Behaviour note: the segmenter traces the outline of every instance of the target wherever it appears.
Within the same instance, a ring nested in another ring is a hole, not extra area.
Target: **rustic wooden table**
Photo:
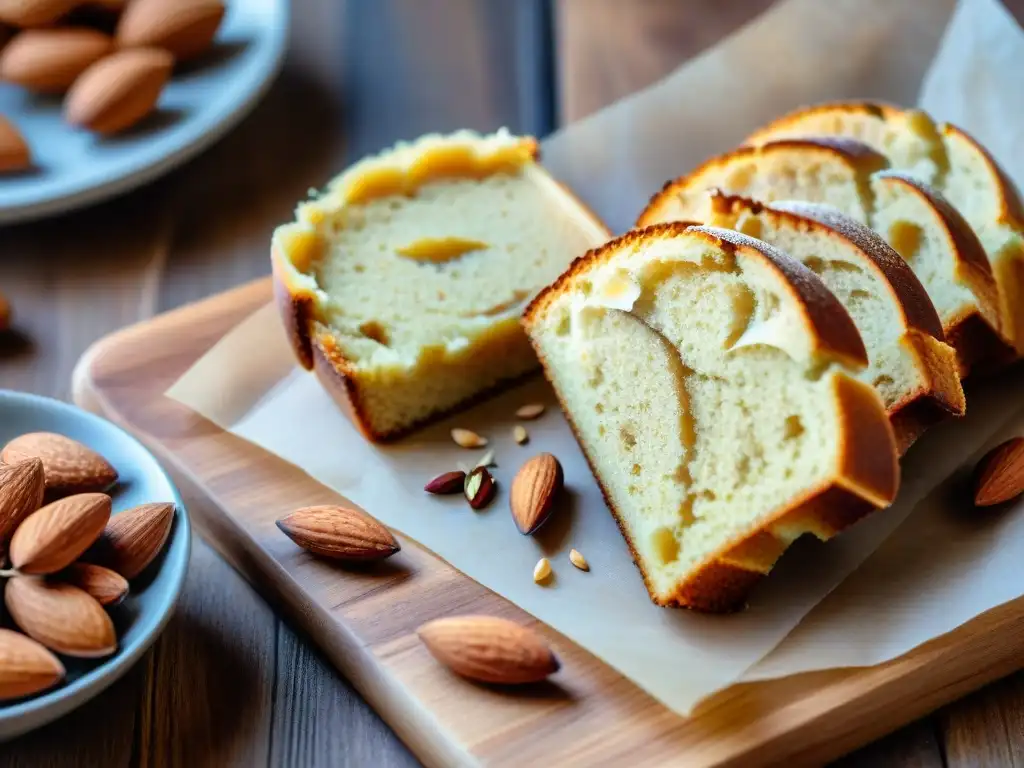
[[[68,399],[74,362],[93,340],[126,325],[268,272],[267,245],[272,227],[290,216],[294,202],[353,157],[416,133],[464,126],[536,131],[579,118],[660,77],[770,4],[770,0],[724,3],[713,0],[553,0],[553,15],[544,0],[293,0],[292,46],[283,72],[266,99],[244,123],[203,156],[167,178],[112,203],[45,222],[0,230],[0,286],[15,306],[17,332],[0,337],[0,386]],[[153,648],[127,677],[86,706],[55,724],[0,747],[0,766],[271,765],[387,766],[416,764],[416,760],[344,680],[202,541],[197,538],[185,591],[172,622]],[[848,766],[1006,766],[1024,764],[1024,673],[1005,679],[844,759]],[[1024,0],[1006,0],[1020,19]]]

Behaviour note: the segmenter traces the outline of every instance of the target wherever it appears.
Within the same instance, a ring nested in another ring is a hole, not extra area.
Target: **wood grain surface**
[[[544,124],[545,109],[524,101],[517,123],[495,106],[495,87],[519,100],[518,77],[533,77],[530,61],[511,66],[496,54],[518,50],[505,41],[532,28],[526,15],[510,26],[494,13],[495,3],[454,0],[293,0],[292,45],[283,73],[262,103],[245,122],[200,158],[164,179],[119,200],[50,221],[0,230],[0,288],[14,304],[17,331],[0,336],[0,386],[68,399],[73,365],[90,343],[116,329],[267,273],[266,245],[272,227],[289,216],[295,202],[355,154],[421,130],[467,124],[490,128],[499,119],[518,127]],[[211,549],[197,539],[184,596],[168,629],[133,672],[96,700],[53,725],[0,747],[0,766],[368,766],[415,765],[412,755],[342,678]],[[571,121],[657,78],[767,6],[767,0],[730,4],[712,0],[556,0],[555,20],[556,119]],[[1014,675],[844,759],[846,766],[1001,766],[1024,764],[1024,675]],[[1019,19],[1024,13],[1024,0],[1006,0]]]

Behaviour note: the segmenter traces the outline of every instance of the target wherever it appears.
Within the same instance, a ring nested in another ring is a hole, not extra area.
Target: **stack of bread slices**
[[[1016,192],[983,149],[963,132],[918,112],[867,104],[835,104],[800,110],[756,132],[746,144],[665,185],[640,215],[635,229],[615,240],[593,214],[542,169],[533,139],[462,132],[405,143],[354,165],[274,233],[272,259],[279,307],[299,362],[311,369],[369,439],[391,440],[535,368],[539,358],[656,603],[713,611],[736,610],[791,543],[807,532],[823,540],[894,500],[899,486],[899,457],[931,424],[966,413],[962,378],[1000,369],[1024,352],[1024,214]]]
[[[523,321],[656,603],[714,611],[735,610],[793,540],[807,532],[824,539],[894,499],[899,475],[897,459],[932,423],[966,413],[962,378],[1005,366],[1024,351],[1024,217],[1018,195],[987,153],[961,129],[935,123],[921,112],[863,103],[824,105],[797,111],[759,130],[743,145],[666,184],[641,213],[634,231],[586,254],[528,307]]]

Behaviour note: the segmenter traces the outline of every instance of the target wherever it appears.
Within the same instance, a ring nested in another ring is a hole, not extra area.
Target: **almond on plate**
[[[97,601],[82,590],[70,584],[31,576],[18,576],[8,580],[5,589],[5,604],[13,620],[26,634],[57,653],[76,657],[93,658],[111,655],[117,648],[117,639],[112,619]]]
[[[103,134],[114,134],[133,126],[153,110],[172,71],[173,57],[166,51],[154,48],[131,48],[118,51],[97,61],[82,73],[69,90],[65,102],[65,118],[69,123]]]
[[[18,526],[23,520],[42,506],[45,488],[43,465],[40,459],[34,457],[14,464],[0,464],[0,552]]]
[[[388,529],[379,522],[365,513],[355,509],[333,505],[304,507],[277,521],[277,527],[297,544],[315,555],[336,560],[361,561],[383,559],[400,551],[400,545]]]
[[[118,44],[123,47],[145,46],[164,49],[169,52],[179,61],[186,61],[194,58],[205,52],[210,46],[225,14],[225,4],[219,0],[134,0],[128,6],[119,21],[116,33]]]
[[[76,562],[60,573],[60,579],[79,588],[88,594],[104,607],[115,605],[121,602],[127,595],[129,591],[129,585],[126,579],[118,573],[108,568],[90,563],[82,562]]]
[[[19,27],[32,27],[49,25],[61,18],[80,4],[81,0],[0,0],[0,21]]]
[[[0,173],[7,173],[23,171],[29,168],[32,162],[29,146],[16,126],[0,114]]]
[[[514,521],[522,534],[530,534],[537,530],[547,519],[552,509],[554,500],[563,485],[563,471],[557,459],[549,453],[542,453],[532,458],[522,466],[512,482],[510,497],[510,507]]]
[[[1024,492],[1024,437],[1015,437],[995,447],[980,460],[975,470],[975,480],[974,497],[976,506],[989,506],[1009,501]]]
[[[514,684],[539,682],[560,669],[560,662],[541,637],[531,630],[509,620],[487,616],[461,616],[434,620],[422,625],[416,632],[433,656],[457,674],[470,679],[487,683]]]
[[[42,459],[47,493],[50,497],[80,493],[107,491],[117,480],[117,472],[104,457],[81,443],[59,434],[46,432],[37,432],[22,435],[10,441],[0,452],[0,462],[15,463],[34,457]]]
[[[65,673],[63,665],[51,652],[38,642],[17,632],[7,629],[0,629],[0,701],[15,698],[40,692],[51,687],[62,679]]]
[[[163,548],[169,536],[174,515],[174,504],[165,502],[143,504],[112,516],[98,539],[83,556],[83,560],[111,569],[126,579],[134,579],[152,562]]]
[[[50,93],[60,93],[68,89],[81,73],[112,50],[114,41],[107,35],[97,30],[81,27],[29,29],[17,34],[0,53],[0,78],[37,92]]]
[[[17,528],[11,540],[9,552],[12,565],[20,572],[26,574],[51,574],[63,569],[72,563],[93,544],[103,531],[111,512],[111,498],[104,493],[91,493],[70,496],[51,503],[28,516]]]

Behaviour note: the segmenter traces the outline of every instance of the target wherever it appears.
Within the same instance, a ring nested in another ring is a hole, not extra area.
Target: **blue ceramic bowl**
[[[119,649],[114,655],[101,660],[83,660],[61,657],[67,671],[66,679],[55,688],[41,694],[0,704],[0,740],[8,739],[55,720],[98,694],[122,676],[142,655],[166,624],[183,586],[190,555],[190,525],[181,497],[155,459],[139,442],[111,423],[67,404],[46,398],[0,389],[0,445],[21,434],[38,431],[56,432],[72,438],[94,449],[110,461],[119,473],[120,481],[112,493],[114,514],[145,502],[170,501],[176,504],[174,523],[164,551],[132,584],[129,596],[110,611],[119,636]]]

